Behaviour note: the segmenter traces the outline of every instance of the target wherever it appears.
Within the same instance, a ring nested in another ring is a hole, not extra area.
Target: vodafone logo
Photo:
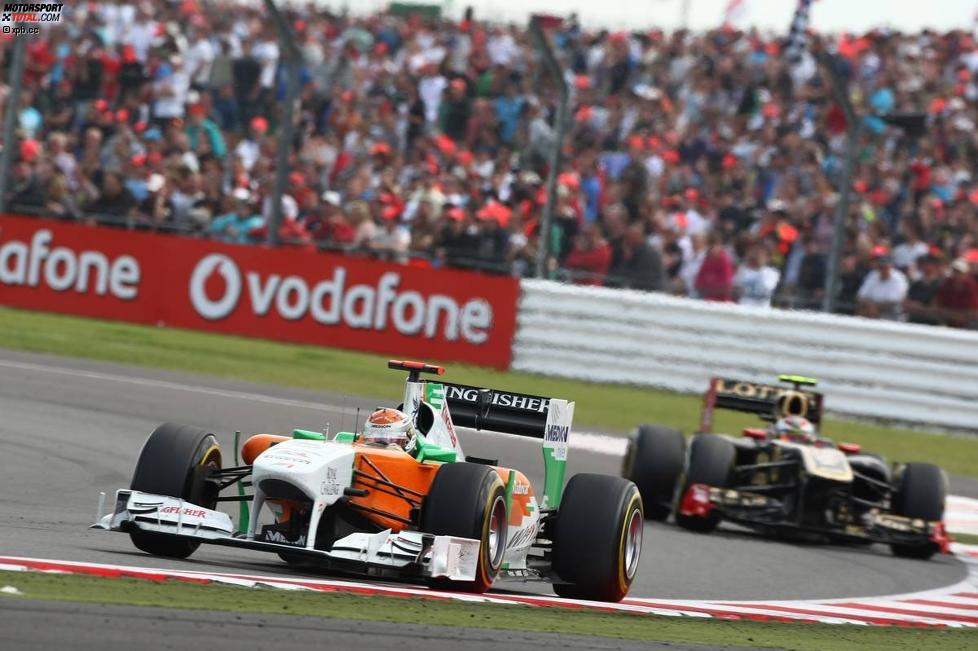
[[[402,276],[396,271],[385,272],[374,285],[363,283],[347,285],[347,269],[342,266],[334,267],[331,277],[312,282],[295,275],[263,274],[253,271],[243,271],[233,259],[223,254],[213,253],[201,258],[192,272],[189,285],[189,295],[192,306],[200,317],[212,321],[229,318],[239,310],[249,310],[253,316],[263,317],[274,314],[288,321],[310,319],[325,326],[335,325],[386,332],[392,329],[403,335],[429,338],[442,337],[446,340],[482,344],[488,340],[493,318],[492,306],[484,298],[473,298],[460,305],[453,297],[438,293],[423,294],[415,290],[398,291]]]
[[[237,305],[241,292],[241,274],[235,262],[227,256],[222,254],[210,254],[203,258],[196,266],[191,276],[189,288],[191,302],[196,312],[202,317],[208,320],[219,320],[227,317],[232,313]],[[209,296],[207,290],[208,281],[216,274],[224,281],[224,288],[223,295],[217,300],[212,300]]]
[[[137,297],[141,274],[139,262],[130,255],[121,255],[113,260],[100,251],[88,250],[79,252],[65,246],[52,247],[54,236],[51,230],[43,228],[34,232],[29,243],[17,240],[11,240],[0,245],[0,285],[35,287],[44,287],[59,292],[91,293],[100,296],[108,295],[121,300],[131,300]]]

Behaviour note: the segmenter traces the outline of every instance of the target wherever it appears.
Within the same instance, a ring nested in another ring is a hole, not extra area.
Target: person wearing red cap
[[[623,197],[622,202],[629,214],[630,220],[635,222],[639,217],[639,207],[646,197],[649,185],[649,176],[647,167],[644,160],[644,153],[645,141],[639,136],[635,135],[628,138],[628,162],[622,170],[619,178],[622,188]]]
[[[227,154],[227,149],[222,132],[216,123],[208,117],[206,105],[199,102],[189,107],[189,118],[187,122],[185,131],[189,139],[191,149],[197,152],[201,138],[206,138],[211,152],[220,159],[224,159]]]
[[[264,138],[268,128],[268,120],[262,116],[254,116],[249,123],[249,130],[248,135],[239,142],[234,151],[235,157],[239,159],[246,171],[251,171],[261,153],[260,141]]]

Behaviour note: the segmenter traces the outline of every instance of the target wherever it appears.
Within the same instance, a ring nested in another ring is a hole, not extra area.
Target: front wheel
[[[936,465],[925,463],[908,463],[904,467],[898,479],[894,499],[893,510],[898,515],[919,519],[929,522],[935,522],[943,519],[945,500],[947,488],[946,478],[942,470]],[[891,544],[891,550],[895,556],[924,560],[932,557],[939,549],[938,545],[930,540],[919,544]]]
[[[675,488],[683,470],[685,459],[685,440],[680,430],[652,425],[641,425],[629,443],[623,467],[623,476],[636,484],[640,491],[645,509],[645,516],[652,520],[663,521],[670,515]]]
[[[596,474],[576,474],[569,480],[560,503],[553,531],[553,570],[564,583],[556,583],[553,588],[557,594],[564,597],[616,602],[625,597],[639,568],[644,527],[643,499],[634,483],[618,477]]]
[[[688,462],[684,478],[677,498],[679,502],[675,512],[676,525],[688,530],[701,533],[709,533],[717,527],[721,520],[716,511],[703,515],[689,515],[681,513],[682,501],[692,485],[697,484],[713,487],[728,487],[735,463],[736,451],[733,443],[728,439],[712,434],[701,434],[694,437],[690,443]]]
[[[208,475],[221,468],[221,454],[215,436],[203,429],[172,423],[166,423],[158,427],[147,439],[140,453],[130,486],[132,490],[179,498],[209,509],[216,508],[219,489],[217,484],[209,480]],[[138,549],[153,555],[177,558],[187,558],[200,546],[199,542],[152,532],[134,530],[129,534],[133,543]]]
[[[501,478],[493,468],[480,464],[459,462],[442,465],[437,472],[422,506],[420,531],[435,535],[446,535],[481,540],[480,554],[475,581],[467,582],[439,578],[431,580],[432,587],[478,593],[483,593],[489,589],[500,569],[508,535],[508,524],[505,491]]]

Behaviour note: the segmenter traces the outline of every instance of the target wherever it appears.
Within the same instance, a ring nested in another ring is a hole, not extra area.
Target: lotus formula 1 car
[[[142,448],[129,489],[117,490],[113,511],[103,516],[101,499],[96,528],[127,532],[137,548],[154,555],[185,558],[205,543],[276,553],[285,561],[349,575],[418,580],[446,589],[484,593],[497,579],[548,580],[560,596],[616,601],[624,597],[638,569],[644,521],[641,497],[633,482],[604,474],[576,474],[563,484],[574,402],[425,380],[421,374],[441,374],[443,369],[416,362],[390,361],[388,367],[408,372],[403,402],[397,409],[381,409],[373,415],[394,413],[410,423],[411,438],[408,447],[368,443],[363,431],[332,435],[296,429],[291,436],[257,434],[245,441],[238,464],[236,436],[234,466],[227,467],[214,434],[192,427],[166,423],[153,431]],[[545,479],[540,499],[525,475],[491,460],[464,457],[455,426],[485,429],[543,439]],[[220,503],[240,501],[238,524],[218,508]],[[390,420],[379,419],[370,426],[382,432]]]
[[[881,456],[861,450],[859,445],[833,442],[816,434],[824,405],[823,395],[813,390],[815,380],[796,376],[780,376],[789,387],[720,378],[710,380],[698,433],[687,443],[679,430],[642,424],[629,443],[622,472],[639,486],[649,518],[665,521],[671,513],[680,527],[699,532],[711,532],[723,519],[764,532],[782,534],[807,533],[838,542],[888,544],[897,556],[925,559],[948,548],[948,542],[942,522],[947,480],[940,467],[925,463],[888,464]],[[717,407],[752,413],[773,424],[763,428],[745,428],[740,437],[712,433],[713,412]],[[804,430],[800,436],[789,433],[796,423]]]

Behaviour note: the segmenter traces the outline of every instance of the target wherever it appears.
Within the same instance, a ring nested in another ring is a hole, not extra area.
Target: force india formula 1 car
[[[576,474],[563,486],[574,402],[424,380],[420,374],[441,374],[443,369],[416,362],[390,361],[388,367],[409,373],[401,409],[414,421],[416,435],[410,453],[396,446],[367,445],[358,433],[342,432],[333,436],[297,429],[291,437],[263,434],[250,437],[241,448],[242,463],[230,467],[223,466],[224,455],[212,433],[192,427],[164,423],[144,442],[129,489],[117,490],[113,513],[99,517],[94,527],[128,533],[137,548],[154,555],[184,558],[206,543],[277,553],[283,560],[349,575],[422,580],[441,588],[484,593],[497,579],[548,580],[560,596],[615,601],[623,599],[638,569],[644,523],[643,506],[637,487],[629,480],[606,475]],[[465,458],[456,434],[456,425],[542,438],[546,480],[540,501],[526,476],[493,460]],[[238,526],[218,508],[219,503],[241,501]]]
[[[678,526],[698,532],[711,532],[723,519],[769,533],[814,533],[838,542],[888,543],[895,555],[925,559],[938,551],[947,552],[948,542],[942,523],[947,479],[939,467],[925,463],[896,464],[892,469],[881,456],[861,451],[860,446],[814,436],[804,442],[780,437],[770,428],[744,428],[741,438],[711,433],[714,409],[723,408],[756,414],[768,421],[799,415],[818,426],[823,412],[823,394],[812,390],[814,379],[781,375],[780,380],[794,386],[775,386],[713,377],[705,397],[699,432],[688,443],[678,430],[650,425],[641,425],[628,446],[622,473],[639,485],[648,518],[664,520],[672,513]]]

